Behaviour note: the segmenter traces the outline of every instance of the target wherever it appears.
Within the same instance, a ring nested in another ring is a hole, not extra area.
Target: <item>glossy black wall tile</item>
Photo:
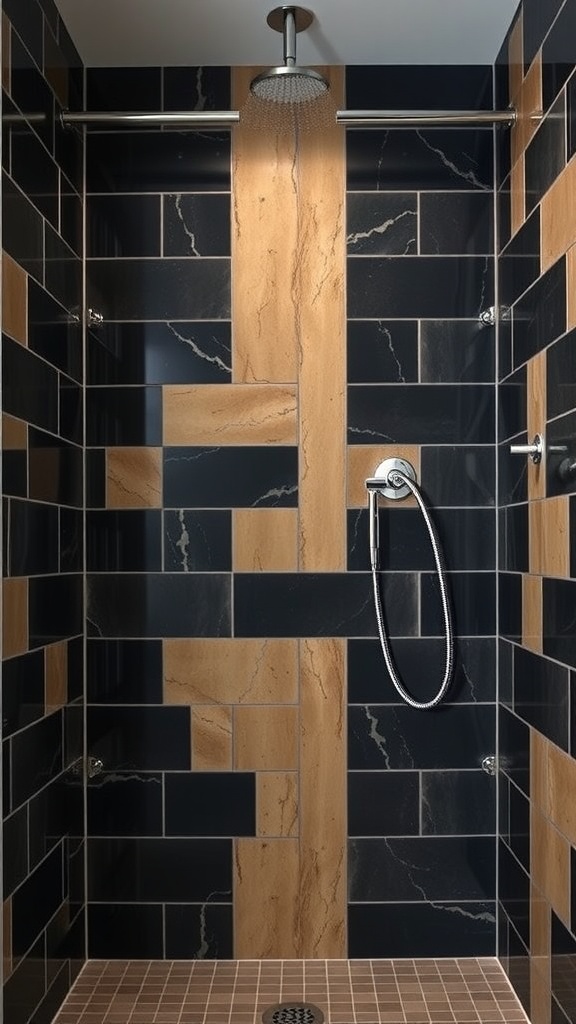
[[[254,836],[256,832],[256,797],[254,772],[203,772],[197,774],[174,772],[165,776],[165,831],[167,835],[178,836]],[[215,880],[213,886],[205,873],[193,883],[198,887],[193,898],[205,896],[216,889],[230,888]],[[202,841],[197,845],[201,855],[206,848]]]
[[[572,0],[567,0],[559,11],[558,16],[552,25],[551,29],[542,46],[542,85],[543,109],[548,110],[576,66],[576,56],[573,43],[576,33],[576,8]]]
[[[175,258],[151,259],[142,260],[126,259],[120,262],[107,259],[90,261],[88,273],[88,301],[91,306],[104,314],[107,320],[151,320],[228,319],[230,315],[230,271],[229,260],[222,258],[211,259]]]
[[[565,750],[569,750],[569,673],[568,669],[517,646],[514,651],[514,710],[517,715],[558,746]]]
[[[87,828],[89,836],[160,836],[163,830],[163,784],[161,775],[145,772],[115,772],[105,773],[92,780],[87,789]]]
[[[223,574],[127,574],[89,574],[88,579],[88,635],[107,637],[157,637],[230,636],[230,577]]]
[[[346,241],[348,255],[408,255],[418,253],[418,226],[417,211],[418,198],[416,193],[395,193],[349,193],[347,198]]]
[[[91,133],[87,141],[87,192],[92,193],[124,192],[139,193],[163,191],[177,193],[195,191],[230,191],[230,139],[228,131],[221,134],[195,132],[179,133],[135,132],[122,133]]]
[[[205,903],[187,905],[183,904],[166,906],[165,914],[166,928],[166,957],[170,959],[231,959],[233,955],[233,917],[231,904],[203,902]],[[222,900],[222,895],[218,894],[218,898]]]
[[[92,839],[88,842],[88,881],[90,898],[99,902],[130,901],[149,903],[203,900],[217,890],[231,891],[231,869],[230,840],[148,839]]]
[[[164,505],[169,508],[292,507],[297,506],[298,468],[298,450],[289,446],[267,447],[226,447],[165,447],[163,457]]]
[[[110,704],[162,704],[162,644],[160,640],[111,640],[89,639],[87,645],[87,703]]]
[[[505,308],[511,307],[523,293],[529,287],[536,281],[540,273],[540,206],[537,205],[520,229],[515,234],[513,239],[502,249],[498,264],[499,300]]]
[[[418,835],[420,818],[420,792],[418,771],[388,772],[376,772],[351,770],[348,774],[348,832],[350,836],[395,836]]]
[[[456,110],[468,108],[477,110],[492,109],[492,70],[489,66],[435,65],[351,65],[346,68],[346,95],[348,108],[365,108],[369,96],[386,96],[389,109],[407,109]]]
[[[487,385],[408,385],[400,389],[387,385],[358,386],[348,388],[348,436],[350,444],[383,443],[417,443],[424,436],[429,444],[488,444],[494,441],[494,388]]]
[[[495,517],[492,509],[434,509],[432,513],[434,524],[442,545],[445,566],[451,570],[487,570],[495,568]],[[381,546],[380,569],[388,571],[434,570],[434,557],[427,529],[419,510],[384,507],[379,510],[379,531]],[[369,517],[367,510],[348,511],[348,570],[370,571]]]
[[[349,843],[349,882],[351,903],[385,902],[393,891],[398,902],[412,903],[425,901],[435,903],[441,900],[464,901],[489,899],[494,891],[495,873],[494,843],[490,837],[468,837],[422,838],[355,839]]]
[[[527,212],[531,211],[561,172],[566,162],[565,99],[563,93],[547,113],[527,149],[525,155],[526,193],[526,206]]]
[[[576,581],[550,578],[543,578],[543,653],[552,658],[572,667],[576,667],[576,639],[573,628],[573,602],[576,596]]]
[[[163,908],[160,904],[111,903],[92,903],[88,907],[88,947],[91,957],[108,959],[125,958],[162,959],[164,950],[163,935]]]
[[[539,352],[566,331],[566,278],[565,257],[561,257],[547,272],[545,272],[514,306],[512,312],[513,346],[513,359],[515,368]]]
[[[393,131],[361,130],[346,133],[347,189],[364,191],[451,190],[473,189],[490,192],[492,185],[492,132],[470,129],[435,129],[429,130],[397,129]],[[371,93],[363,98],[370,105],[375,94]],[[430,101],[428,97],[422,109],[427,109]]]
[[[444,256],[438,257],[424,256],[388,257],[385,261],[372,256],[348,258],[347,276],[348,312],[351,317],[400,318],[420,317],[425,318],[478,317],[484,308],[493,304],[493,273],[492,258],[475,256],[464,257]]]
[[[479,324],[477,320],[425,320],[421,322],[420,367],[421,379],[423,383],[493,383],[495,358],[494,339],[494,330]]]
[[[432,506],[495,506],[495,454],[493,445],[478,446],[468,445],[461,447],[446,445],[423,445],[421,452],[421,484],[425,496]]]
[[[87,442],[89,446],[106,445],[160,445],[162,441],[162,416],[161,391],[160,387],[116,388],[88,388],[86,395],[86,424]]]
[[[5,737],[44,716],[44,656],[42,651],[35,651],[20,656],[5,660],[3,664],[2,699],[2,712],[3,736]]]
[[[87,380],[89,384],[158,384],[181,383],[228,383],[231,378],[231,360],[230,323],[225,321],[187,322],[173,323],[119,323],[107,324],[89,333],[87,341]]]
[[[450,902],[442,901],[435,904],[423,902],[411,904],[399,903],[375,904],[352,904],[349,909],[348,924],[350,956],[354,958],[376,957],[433,957],[479,955],[490,955],[495,942],[495,908],[493,902]]]
[[[135,771],[184,770],[190,768],[190,711],[184,707],[124,707],[116,705],[112,707],[94,706],[89,709],[87,729],[87,742],[90,755],[101,759],[108,771]]]

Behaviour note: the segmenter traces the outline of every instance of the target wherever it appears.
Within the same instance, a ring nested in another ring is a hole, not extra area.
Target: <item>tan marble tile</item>
[[[199,386],[171,385],[163,387],[163,416],[164,444],[171,445],[278,444],[293,445],[297,443],[296,385],[238,384],[204,384]]]
[[[531,829],[531,875],[534,884],[549,902],[556,913],[568,927],[570,923],[570,846],[565,837],[559,833],[536,807],[532,804],[530,813]]]
[[[212,705],[196,706],[191,708],[192,720],[192,771],[213,771],[224,770],[228,771],[232,769],[232,751],[233,741],[232,718],[232,708],[225,706]]]
[[[3,641],[2,651],[4,659],[26,652],[28,648],[28,578],[17,578],[3,579],[2,633]]]
[[[544,736],[535,729],[530,729],[530,763],[531,799],[535,807],[549,817],[549,781],[548,776],[549,742]]]
[[[27,446],[27,424],[21,420],[6,414],[2,414],[2,447],[4,451],[12,450],[19,451],[26,450]]]
[[[567,295],[567,329],[571,329],[576,326],[576,246],[573,246],[568,250],[566,264],[566,273],[567,281],[566,285]]]
[[[162,452],[161,448],[141,447],[120,447],[106,449],[106,507],[110,509],[117,508],[162,508]]]
[[[542,118],[542,68],[541,51],[539,51],[529,68],[518,92],[514,104],[517,114],[517,120],[511,131],[511,141],[512,165],[516,163],[525,150],[536,131]]]
[[[542,577],[522,574],[522,645],[536,652],[541,652],[543,640],[542,635]]]
[[[551,947],[551,921],[549,904],[538,889],[532,884],[530,899],[530,951],[533,965],[544,979],[548,988],[550,987]]]
[[[558,829],[565,835],[572,845],[576,845],[576,801],[573,796],[576,791],[576,760],[566,754],[553,744],[549,743],[548,748],[548,805],[546,809],[551,820]]]
[[[233,533],[233,572],[283,571],[296,571],[298,566],[297,544],[298,510],[290,508],[260,508],[256,509],[234,509],[232,513]]]
[[[298,691],[298,641],[289,639],[268,639],[217,638],[213,639],[168,639],[164,641],[164,701],[170,704],[295,704]]]
[[[297,943],[297,911],[299,900],[299,847],[297,839],[260,839],[244,838],[234,840],[234,956],[239,959],[295,958],[301,955]]]
[[[529,561],[530,573],[546,576],[568,577],[570,573],[569,540],[569,500],[567,496],[562,496],[529,502]]]
[[[27,342],[27,274],[7,253],[2,252],[2,330],[14,340],[26,346]]]
[[[541,271],[543,272],[555,263],[576,241],[576,157],[575,155],[563,169],[541,200]]]
[[[232,134],[232,262],[233,381],[238,382],[296,382],[298,369],[297,341],[295,327],[299,322],[301,297],[294,284],[298,271],[298,185],[295,173],[296,145],[294,136],[270,131],[255,131],[240,122]],[[241,109],[248,94],[250,82],[261,68],[237,67],[232,72],[233,103],[236,109]]]
[[[5,13],[2,13],[2,86],[9,96],[11,93],[11,25]]]
[[[298,773],[285,771],[279,772],[257,772],[256,779],[257,834],[260,837],[294,837],[298,835]]]
[[[289,770],[298,768],[298,732],[299,720],[298,707],[286,706],[274,706],[236,707],[234,713],[234,767],[238,770],[250,771],[267,770]]]
[[[546,433],[547,408],[546,387],[546,352],[540,352],[527,363],[527,431],[530,442],[538,434],[544,438]],[[546,497],[546,457],[545,453],[540,463],[534,464],[531,459],[527,459],[528,473],[528,496],[529,500]]]
[[[68,701],[68,643],[64,641],[47,646],[44,651],[45,663],[45,702],[46,714],[66,705]]]
[[[420,479],[420,449],[418,445],[400,445],[352,445],[347,448],[347,504],[349,508],[360,508],[367,507],[368,501],[365,479],[373,476],[378,465],[387,458],[404,458],[413,465],[418,479]],[[411,497],[402,502],[403,507],[415,504],[415,499]]]
[[[532,957],[530,960],[530,1018],[531,1024],[550,1024],[551,1020],[551,995],[550,988],[536,966]]]
[[[509,90],[509,94],[512,105],[516,99],[521,88],[524,76],[523,30],[523,13],[520,11],[509,37],[508,50]]]
[[[345,640],[323,639],[301,641],[301,661],[300,838],[301,862],[299,929],[300,956],[337,958],[346,956],[346,771]]]
[[[525,163],[524,156],[521,156],[512,167],[510,178],[511,208],[511,234],[514,235],[524,223],[525,219]]]
[[[5,982],[10,976],[13,970],[12,947],[12,903],[10,897],[3,902],[3,978]]]

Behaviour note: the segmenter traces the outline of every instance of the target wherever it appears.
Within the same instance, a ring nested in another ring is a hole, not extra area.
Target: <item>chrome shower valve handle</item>
[[[514,444],[510,445],[510,454],[517,455],[526,455],[530,457],[533,463],[537,465],[541,462],[544,454],[544,439],[542,435],[536,434],[530,444]]]

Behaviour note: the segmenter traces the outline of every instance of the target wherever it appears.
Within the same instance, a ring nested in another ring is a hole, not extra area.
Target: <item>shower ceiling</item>
[[[204,65],[269,65],[278,63],[278,38],[266,24],[266,13],[277,4],[270,0],[113,0],[55,0],[84,62],[89,66]],[[315,12],[314,24],[298,40],[299,64],[492,64],[516,8],[518,0],[312,0],[307,6]]]

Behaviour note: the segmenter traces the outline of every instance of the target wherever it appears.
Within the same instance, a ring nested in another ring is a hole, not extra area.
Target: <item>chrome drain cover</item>
[[[264,1011],[262,1015],[263,1024],[323,1024],[324,1018],[323,1012],[316,1006],[310,1003],[287,1002],[271,1006]]]

